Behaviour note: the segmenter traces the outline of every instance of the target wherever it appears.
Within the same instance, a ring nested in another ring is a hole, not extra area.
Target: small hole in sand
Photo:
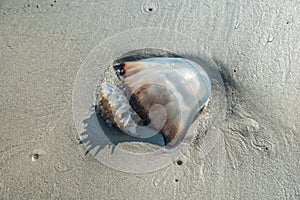
[[[270,149],[267,147],[265,147],[265,150],[268,151]]]
[[[153,8],[148,8],[149,13],[150,12],[153,11]]]
[[[237,70],[235,69],[232,71],[237,72]]]
[[[32,161],[37,161],[39,158],[39,154],[36,153],[31,155]]]
[[[176,179],[175,178],[175,182],[178,182],[180,180]]]
[[[180,160],[178,160],[177,163],[177,165],[182,165],[184,163]]]

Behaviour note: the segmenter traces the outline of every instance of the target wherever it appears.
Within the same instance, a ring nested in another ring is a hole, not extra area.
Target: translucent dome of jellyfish
[[[211,93],[211,83],[209,77],[203,68],[195,62],[186,59],[180,58],[156,57],[134,61],[119,63],[113,66],[114,70],[119,80],[117,85],[107,82],[102,82],[101,89],[97,101],[97,111],[106,121],[111,126],[116,126],[127,134],[135,137],[144,138],[151,137],[159,133],[163,133],[166,147],[173,147],[179,144],[186,134],[190,126],[204,106],[208,103]]]

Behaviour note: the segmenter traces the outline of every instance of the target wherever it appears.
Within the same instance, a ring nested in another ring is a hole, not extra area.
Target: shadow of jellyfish
[[[80,134],[80,144],[85,144],[87,150],[85,154],[86,155],[93,151],[93,156],[96,156],[103,149],[107,147],[111,148],[111,153],[112,155],[116,147],[119,143],[132,142],[141,142],[148,143],[162,147],[166,146],[165,145],[165,141],[163,135],[160,133],[148,138],[140,138],[131,136],[123,132],[118,128],[113,126],[109,126],[100,115],[95,112],[93,112],[90,118],[84,120],[85,127],[85,131]]]

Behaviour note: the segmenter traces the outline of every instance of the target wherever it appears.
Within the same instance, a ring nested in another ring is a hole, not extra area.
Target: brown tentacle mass
[[[117,126],[114,120],[114,117],[111,109],[110,108],[110,104],[108,100],[103,96],[101,96],[101,100],[98,103],[96,112],[100,114],[101,114],[101,115],[106,121],[109,125]]]
[[[139,116],[142,120],[143,124],[146,126],[151,123],[151,120],[149,116],[149,108],[145,107],[147,106],[142,106],[144,105],[143,102],[144,102],[142,98],[141,98],[144,92],[145,94],[147,87],[148,86],[144,86],[142,87],[141,87],[136,91],[132,94],[129,100],[129,102],[132,108]]]
[[[157,130],[162,132],[165,138],[166,144],[167,144],[175,138],[179,130],[180,116],[174,114],[177,110],[177,109],[169,105],[170,103],[177,104],[179,102],[174,103],[174,99],[176,99],[172,93],[166,88],[160,85],[156,84],[145,84],[136,90],[132,92],[129,86],[125,87],[125,93],[132,93],[129,101],[132,108],[139,116],[142,120],[143,124],[146,126],[150,124],[151,120],[149,116],[149,110],[151,106],[155,104],[159,104],[166,108],[168,117],[166,124],[170,125],[161,130]]]
[[[167,144],[169,143],[176,137],[179,130],[178,129],[178,124],[174,123],[167,129],[164,128],[162,131],[165,138],[165,143]]]

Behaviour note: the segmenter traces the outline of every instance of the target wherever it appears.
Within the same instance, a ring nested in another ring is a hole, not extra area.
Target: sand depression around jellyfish
[[[226,102],[224,86],[221,77],[215,64],[201,49],[195,46],[196,42],[177,32],[161,29],[144,28],[146,29],[136,29],[118,34],[106,40],[95,48],[84,61],[77,74],[73,91],[73,112],[75,124],[82,144],[86,149],[86,154],[91,155],[104,164],[118,170],[134,173],[140,173],[158,170],[172,163],[190,149],[193,142],[201,142],[201,151],[198,158],[206,156],[217,141],[220,134],[220,125],[225,118]],[[172,40],[163,40],[167,36]]]

